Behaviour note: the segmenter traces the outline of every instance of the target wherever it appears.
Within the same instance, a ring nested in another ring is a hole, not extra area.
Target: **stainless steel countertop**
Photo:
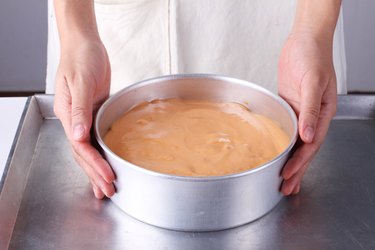
[[[9,240],[9,249],[375,249],[375,96],[340,96],[338,115],[332,124],[324,144],[307,172],[299,195],[285,198],[269,213],[255,222],[236,228],[224,231],[201,233],[171,231],[154,227],[135,220],[124,213],[109,200],[96,200],[93,195],[87,178],[74,161],[62,128],[58,120],[52,119],[52,96],[40,96],[31,100],[29,109],[36,109],[26,116],[19,140],[22,145],[15,149],[15,156],[26,159],[14,159],[9,167],[9,179],[20,180],[18,184],[14,182],[6,181],[0,197],[0,232],[5,232],[0,238],[0,246],[6,246],[5,240]],[[23,179],[12,169],[24,169],[26,173],[29,167],[29,174],[24,173],[25,188],[15,193]],[[20,204],[10,205],[3,203],[11,193]],[[35,142],[35,149],[31,155],[24,147],[34,147],[31,142]],[[14,217],[14,223],[9,219],[7,224],[1,224],[6,214],[8,219]],[[28,144],[22,143],[22,137],[30,137]],[[38,115],[46,119],[39,119]]]

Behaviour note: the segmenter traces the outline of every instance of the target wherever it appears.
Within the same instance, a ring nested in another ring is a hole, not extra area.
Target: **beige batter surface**
[[[138,105],[126,113],[115,122],[104,137],[104,142],[114,153],[128,161],[144,168],[158,172],[182,176],[219,176],[241,172],[258,166],[272,159],[285,150],[290,141],[286,133],[273,121],[266,117],[252,112],[240,104],[190,100],[166,99],[168,100],[156,100]]]

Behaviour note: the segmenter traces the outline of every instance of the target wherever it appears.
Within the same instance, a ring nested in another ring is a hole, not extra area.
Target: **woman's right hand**
[[[100,39],[82,39],[75,37],[72,41],[66,42],[62,46],[60,63],[58,69],[56,77],[55,97],[54,110],[57,116],[61,121],[70,144],[76,161],[86,173],[90,180],[96,198],[101,199],[105,196],[110,197],[116,192],[113,183],[115,176],[111,168],[107,162],[91,144],[90,139],[90,130],[92,125],[93,115],[99,107],[109,97],[110,81],[110,65],[106,50]]]

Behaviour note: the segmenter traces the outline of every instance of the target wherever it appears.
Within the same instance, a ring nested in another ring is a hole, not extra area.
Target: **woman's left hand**
[[[332,44],[324,39],[318,39],[308,33],[295,33],[290,35],[283,48],[279,62],[279,77],[278,81],[279,95],[289,103],[296,113],[298,118],[298,130],[300,138],[296,145],[296,149],[287,162],[282,171],[283,182],[281,190],[284,195],[296,194],[300,191],[301,181],[304,174],[307,168],[323,142],[328,130],[331,121],[336,111],[337,94],[335,73],[332,58]]]

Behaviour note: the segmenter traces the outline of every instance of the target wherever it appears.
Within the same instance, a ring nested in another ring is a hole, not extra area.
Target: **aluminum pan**
[[[222,230],[245,224],[262,216],[271,210],[281,200],[280,185],[282,180],[280,172],[297,138],[297,120],[294,112],[284,100],[263,88],[249,82],[229,77],[203,74],[199,75],[177,75],[165,76],[143,81],[129,86],[112,97],[99,109],[95,124],[95,132],[99,143],[104,151],[104,155],[112,167],[117,177],[115,184],[117,192],[111,199],[128,214],[140,220],[153,225],[169,229],[188,231],[203,231]],[[103,142],[102,137],[110,127],[123,113],[142,102],[168,98],[197,99],[241,103],[254,112],[270,117],[277,122],[289,136],[290,140],[289,146],[278,156],[259,167],[238,173],[223,176],[197,177],[178,176],[159,173],[139,167],[115,155]]]

